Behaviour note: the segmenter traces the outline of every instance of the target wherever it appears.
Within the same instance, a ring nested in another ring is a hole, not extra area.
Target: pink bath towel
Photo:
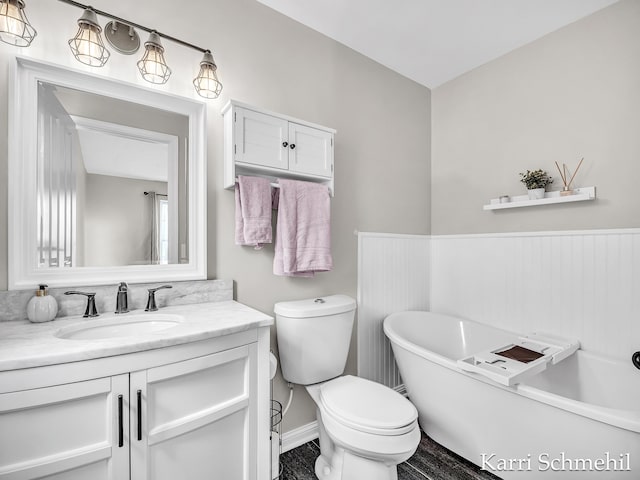
[[[270,181],[265,178],[246,176],[239,176],[236,186],[235,197],[236,208],[235,213],[235,244],[240,245],[249,245],[261,250],[264,244],[272,242],[271,212],[272,208],[272,198]]]
[[[280,188],[276,232],[274,263],[274,274],[288,276],[301,276],[308,277],[313,276],[315,272],[332,270],[332,259],[330,247],[330,198],[328,188],[324,185],[307,182],[283,179],[279,179]]]

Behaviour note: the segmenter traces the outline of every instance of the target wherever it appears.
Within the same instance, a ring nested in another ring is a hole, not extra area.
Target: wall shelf
[[[559,191],[545,192],[545,198],[534,200],[529,199],[528,195],[510,196],[510,201],[505,203],[501,203],[499,198],[490,199],[490,204],[482,206],[484,210],[493,210],[522,207],[543,205],[594,200],[596,197],[595,186],[575,188],[572,195],[561,196]]]

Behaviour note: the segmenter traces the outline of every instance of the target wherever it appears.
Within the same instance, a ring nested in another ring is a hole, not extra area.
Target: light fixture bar
[[[184,41],[179,39],[162,33],[156,30],[130,21],[84,4],[71,0],[57,0],[59,1],[85,10],[90,9],[97,14],[101,16],[107,17],[118,22],[146,31],[148,33],[154,32],[161,37],[184,46],[197,50],[205,54],[209,50]]]
[[[106,17],[118,23],[126,25],[133,31],[137,28],[150,34],[149,40],[145,44],[145,53],[143,57],[137,64],[143,78],[150,83],[163,84],[167,82],[171,74],[171,70],[164,59],[164,49],[159,38],[164,38],[175,43],[201,52],[205,55],[200,63],[200,70],[193,83],[197,93],[204,98],[213,99],[218,98],[223,87],[217,76],[217,68],[210,50],[195,45],[165,34],[161,33],[156,30],[127,20],[109,13],[72,0],[58,0],[59,1],[83,9],[85,13],[78,21],[80,29],[74,38],[69,41],[73,54],[80,62],[95,66],[103,66],[109,58],[109,53],[102,43],[100,35],[102,29],[98,23],[96,15]],[[24,0],[9,0],[15,2]]]

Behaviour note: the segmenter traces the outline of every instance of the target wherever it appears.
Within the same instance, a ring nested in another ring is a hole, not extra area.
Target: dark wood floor
[[[482,471],[475,465],[443,447],[432,440],[423,433],[421,441],[415,454],[408,461],[398,465],[398,480],[500,480],[498,477],[486,471]],[[283,454],[281,458],[283,469],[281,480],[316,480],[314,469],[315,460],[320,452],[317,440],[315,440]]]

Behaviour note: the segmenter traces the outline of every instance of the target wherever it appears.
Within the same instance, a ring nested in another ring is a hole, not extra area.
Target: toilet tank
[[[356,306],[355,300],[345,295],[334,295],[315,299],[277,303],[274,308],[280,363],[284,379],[289,382],[302,385],[307,385],[322,382],[341,375],[344,371],[348,354]]]

